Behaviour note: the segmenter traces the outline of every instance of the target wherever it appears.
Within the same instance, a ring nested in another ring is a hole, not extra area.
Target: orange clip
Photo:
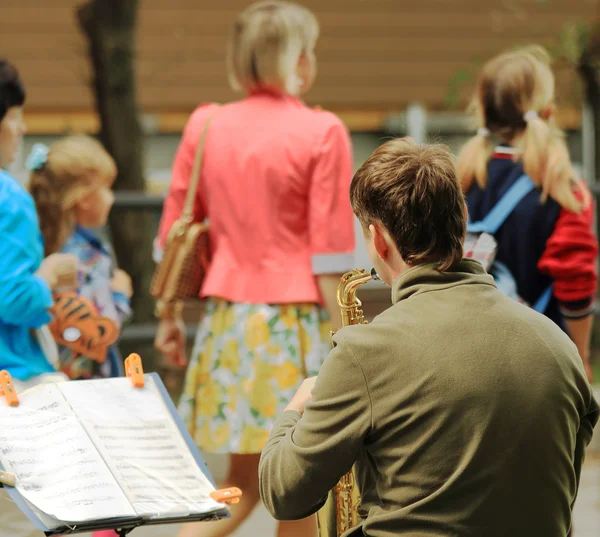
[[[234,487],[222,489],[211,492],[210,496],[216,501],[222,503],[229,505],[235,504],[239,503],[242,492],[240,488]]]
[[[9,406],[19,406],[19,399],[15,390],[10,373],[3,369],[0,373],[0,396],[4,395]]]
[[[142,365],[141,357],[136,353],[132,353],[127,358],[124,363],[125,367],[126,375],[131,378],[133,386],[139,388],[144,387],[144,375]]]

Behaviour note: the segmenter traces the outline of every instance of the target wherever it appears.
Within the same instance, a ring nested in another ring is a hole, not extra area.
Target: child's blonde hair
[[[311,11],[295,3],[276,0],[268,0],[252,4],[239,15],[235,23],[229,46],[227,59],[230,84],[234,90],[242,90],[248,92],[260,87],[269,87],[294,93],[294,72],[299,58],[313,49],[319,34],[319,26],[316,18]]]
[[[100,142],[88,136],[68,136],[51,145],[44,158],[37,163],[31,173],[29,184],[29,190],[35,202],[39,218],[41,231],[44,239],[46,255],[60,251],[64,243],[75,227],[75,211],[78,201],[98,187],[104,185],[112,185],[117,173],[116,164]]]
[[[551,59],[546,50],[539,46],[530,46],[500,54],[486,63],[478,78],[475,95],[471,106],[478,122],[478,134],[466,143],[458,157],[457,166],[458,175],[464,191],[468,191],[475,180],[482,189],[487,185],[487,164],[493,149],[488,138],[493,135],[503,141],[515,143],[524,171],[542,191],[542,202],[550,196],[566,209],[579,213],[590,201],[585,194],[583,203],[576,198],[575,191],[579,188],[564,139],[564,135],[555,125],[550,113],[554,98],[554,76],[550,67]]]

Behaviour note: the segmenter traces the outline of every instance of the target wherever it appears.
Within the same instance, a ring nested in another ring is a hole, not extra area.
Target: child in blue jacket
[[[57,254],[44,259],[44,248],[34,203],[30,195],[5,169],[13,162],[22,137],[26,131],[22,109],[25,99],[25,91],[15,67],[0,59],[0,208],[0,312],[0,370],[8,370],[18,390],[45,380],[54,380],[56,351],[45,325],[51,320],[49,309],[53,303],[51,289],[57,286],[76,285],[78,268],[76,258],[71,255]]]
[[[53,363],[57,357],[56,346],[46,325],[51,319],[49,311],[53,304],[52,291],[55,287],[76,286],[78,267],[76,258],[69,254],[56,253],[44,259],[44,248],[34,203],[31,197],[5,169],[13,162],[26,127],[23,120],[22,109],[25,99],[25,91],[15,67],[0,58],[0,317],[0,370],[7,370],[11,375],[17,392],[40,383],[66,380],[65,376],[57,373]],[[9,535],[13,537],[30,537],[40,534],[4,491],[0,489],[0,536]]]

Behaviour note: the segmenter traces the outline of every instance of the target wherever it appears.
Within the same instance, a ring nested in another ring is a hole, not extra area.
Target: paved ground
[[[594,454],[594,457],[589,457],[585,465],[580,488],[580,493],[575,507],[574,522],[574,537],[597,537],[600,533],[600,454]]]
[[[580,492],[575,509],[574,528],[573,537],[597,537],[600,533],[600,453],[589,457],[585,465],[582,477]],[[275,523],[263,507],[257,509],[251,518],[245,522],[232,537],[275,537]],[[139,528],[131,533],[131,537],[173,537],[177,535],[178,526],[161,526],[153,528]],[[226,464],[222,457],[211,457],[208,461],[211,470],[217,480],[226,470]]]

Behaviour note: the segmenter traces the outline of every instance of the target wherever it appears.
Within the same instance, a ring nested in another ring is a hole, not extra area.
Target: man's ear
[[[371,224],[369,227],[370,232],[373,239],[374,248],[378,255],[382,260],[386,260],[389,256],[390,249],[388,243],[386,239],[387,235],[379,224]]]

